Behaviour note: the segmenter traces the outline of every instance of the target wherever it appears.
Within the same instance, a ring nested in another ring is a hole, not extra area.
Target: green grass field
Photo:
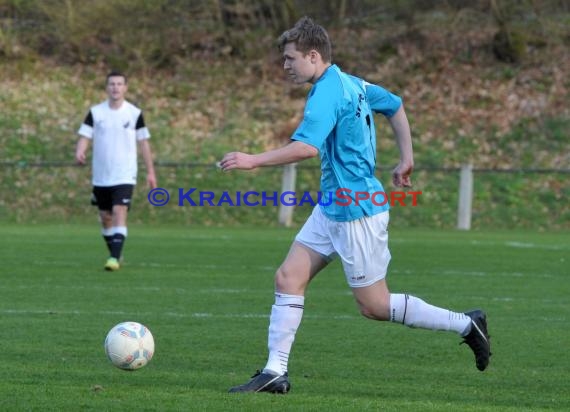
[[[421,231],[391,229],[392,264],[388,278],[392,291],[409,292],[431,303],[460,311],[482,306],[487,311],[493,351],[490,368],[483,373],[476,370],[472,354],[455,334],[409,329],[399,325],[369,321],[359,316],[337,261],[319,275],[308,290],[304,318],[295,343],[289,366],[293,391],[284,397],[266,394],[228,395],[227,388],[245,381],[256,369],[265,366],[268,316],[273,299],[273,272],[286,252],[295,231],[284,229],[238,229],[150,226],[131,226],[125,250],[126,260],[120,272],[110,274],[101,270],[106,254],[96,225],[5,225],[0,228],[2,259],[0,291],[0,411],[90,410],[103,411],[254,411],[377,411],[509,411],[570,410],[569,293],[570,242],[566,233]],[[132,319],[146,324],[155,335],[156,355],[148,366],[132,373],[114,368],[106,358],[102,344],[108,330],[118,322]]]

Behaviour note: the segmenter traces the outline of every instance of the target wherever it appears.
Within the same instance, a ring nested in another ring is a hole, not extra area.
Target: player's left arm
[[[364,83],[368,100],[371,107],[374,112],[383,114],[388,120],[395,135],[400,154],[400,161],[393,171],[393,182],[396,187],[411,187],[411,175],[414,165],[412,144],[410,127],[401,98],[380,86],[365,82]]]
[[[414,166],[413,151],[410,126],[405,111],[403,103],[393,116],[387,118],[395,135],[400,154],[400,159],[399,163],[393,171],[393,182],[396,187],[411,187],[411,175]]]
[[[139,140],[139,145],[141,149],[141,153],[146,167],[147,175],[147,183],[150,188],[153,189],[157,187],[157,181],[155,173],[153,157],[151,147],[148,139]]]
[[[318,154],[318,149],[311,145],[298,141],[294,141],[280,148],[257,154],[249,154],[241,152],[232,152],[225,154],[219,165],[223,171],[227,171],[235,169],[248,170],[266,166],[275,166],[293,163],[317,156]]]

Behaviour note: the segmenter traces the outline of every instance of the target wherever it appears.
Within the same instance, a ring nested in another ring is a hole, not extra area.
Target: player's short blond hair
[[[282,33],[278,40],[278,48],[282,51],[287,43],[294,43],[297,50],[305,54],[309,53],[312,50],[316,50],[321,56],[325,63],[331,62],[332,58],[332,49],[330,39],[326,30],[321,26],[317,24],[310,18],[306,16],[297,21],[297,23],[290,29]]]

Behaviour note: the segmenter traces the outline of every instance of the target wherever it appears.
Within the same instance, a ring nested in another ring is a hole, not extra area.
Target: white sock
[[[304,296],[291,295],[275,293],[275,301],[271,312],[268,339],[269,358],[263,371],[272,372],[282,375],[287,372],[288,359],[297,330],[301,322],[304,306]]]
[[[120,234],[126,237],[127,237],[127,227],[123,226],[113,226],[112,229],[113,234]]]
[[[471,318],[464,314],[451,311],[431,305],[416,297],[405,294],[390,294],[390,321],[401,323],[413,328],[421,328],[435,330],[454,331],[463,336],[469,332],[471,324]]]
[[[114,233],[114,228],[102,228],[101,231],[102,235],[105,236],[112,236],[115,232]]]

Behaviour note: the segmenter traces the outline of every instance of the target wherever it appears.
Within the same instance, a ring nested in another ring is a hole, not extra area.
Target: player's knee
[[[100,214],[100,220],[102,224],[106,227],[108,227],[112,225],[112,215],[110,212],[106,211],[101,211]]]
[[[276,272],[275,275],[275,286],[276,284],[278,290],[282,290],[287,287],[290,282],[291,284],[291,277],[287,270],[283,267],[279,267]]]
[[[285,267],[281,266],[275,273],[275,284],[276,290],[280,292],[285,293],[296,295],[302,295],[304,291],[306,284],[298,275],[289,270]]]

